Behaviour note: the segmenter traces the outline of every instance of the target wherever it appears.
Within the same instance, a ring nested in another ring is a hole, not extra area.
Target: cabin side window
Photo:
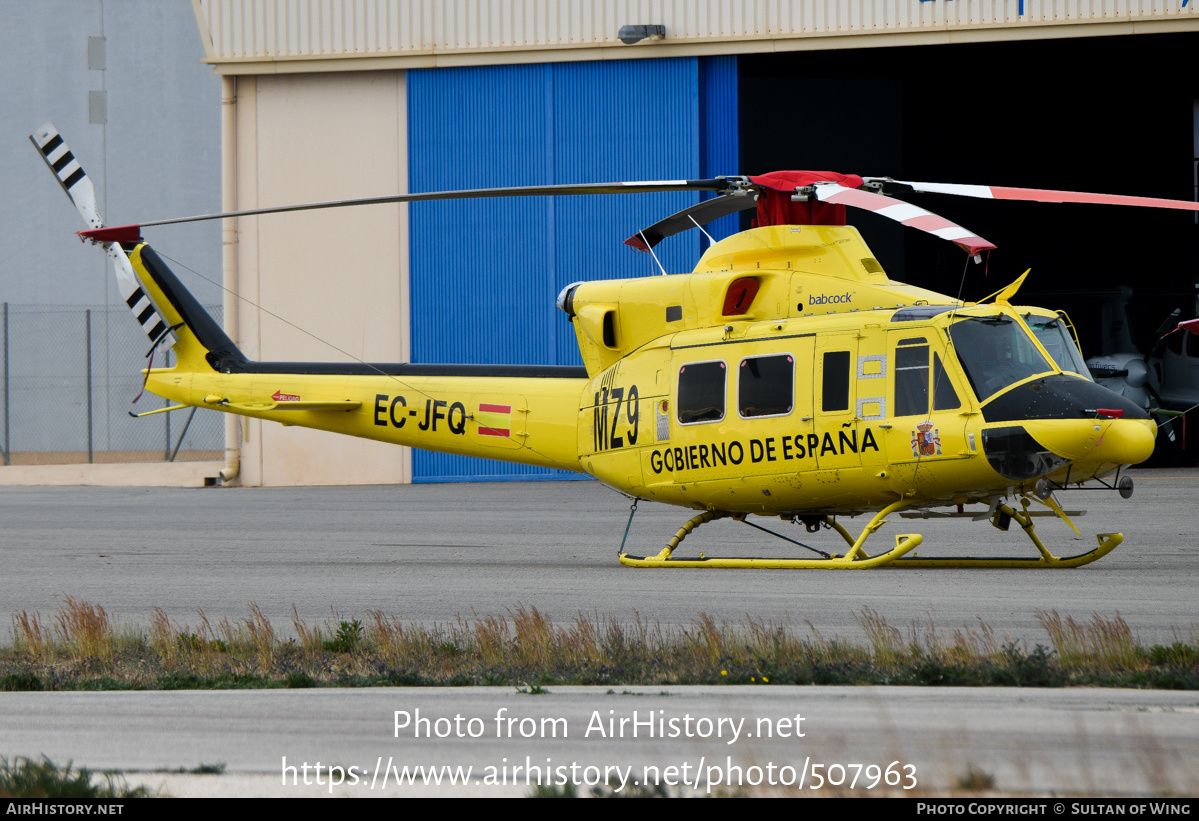
[[[850,351],[832,351],[824,353],[822,367],[823,371],[822,386],[822,411],[827,412],[845,411],[849,409],[850,367]]]
[[[738,370],[738,392],[739,414],[744,418],[787,415],[791,412],[794,404],[794,358],[790,355],[777,355],[750,357],[741,360]]]
[[[683,425],[719,421],[725,417],[726,374],[726,363],[722,361],[689,363],[680,367],[678,374],[678,386],[677,413],[679,423]]]
[[[926,338],[909,338],[900,340],[896,349],[895,362],[895,397],[894,404],[896,416],[927,416],[929,412],[929,398],[932,397],[932,409],[936,411],[953,410],[961,407],[961,401],[937,353],[931,352],[931,374],[930,369],[930,347]]]
[[[929,347],[924,340],[918,340],[926,344],[912,345],[904,345],[917,340],[903,340],[896,349],[895,364],[895,391],[894,412],[895,416],[927,416],[929,409]]]

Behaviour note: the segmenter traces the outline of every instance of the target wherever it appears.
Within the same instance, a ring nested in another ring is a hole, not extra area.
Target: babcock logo
[[[810,295],[808,300],[810,306],[818,305],[848,303],[852,301],[852,293],[848,292],[843,294],[823,295]]]

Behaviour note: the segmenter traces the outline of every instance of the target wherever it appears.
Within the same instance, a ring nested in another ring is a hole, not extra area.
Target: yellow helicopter
[[[855,228],[844,224],[845,206],[863,208],[956,243],[976,261],[994,246],[961,226],[884,193],[893,189],[994,198],[1119,204],[1199,210],[1199,203],[1069,192],[908,182],[820,172],[784,172],[754,177],[544,186],[426,193],[270,208],[105,228],[97,212],[93,186],[53,125],[46,124],[30,137],[89,226],[79,235],[101,246],[113,261],[121,293],[153,344],[145,388],[178,404],[150,414],[193,406],[415,447],[587,473],[634,500],[654,500],[698,511],[656,556],[618,555],[622,564],[639,567],[826,568],[915,567],[1075,567],[1096,561],[1122,542],[1122,534],[1098,534],[1098,547],[1077,556],[1055,557],[1035,534],[1034,517],[1054,514],[1078,531],[1053,492],[1094,480],[1128,499],[1133,483],[1119,471],[1151,456],[1157,427],[1142,408],[1092,381],[1066,315],[1010,302],[1025,276],[976,304],[890,280]],[[715,195],[634,234],[626,243],[649,254],[661,239],[728,214],[755,208],[757,226],[710,245],[691,274],[576,283],[563,290],[556,304],[572,321],[584,367],[262,362],[248,360],[141,236],[142,226],[328,207],[469,197],[637,193],[670,190],[707,191]],[[746,523],[749,515],[779,518],[840,534],[848,547],[836,554],[784,538],[813,552],[813,558],[674,558],[679,543],[699,524],[726,516]],[[891,548],[869,555],[863,544],[892,515],[984,518],[1005,531],[1015,519],[1037,548],[1030,558],[919,558],[907,555],[923,541],[919,534],[899,534]],[[153,368],[153,352],[174,349],[175,367]],[[865,514],[870,519],[855,537],[840,520]]]

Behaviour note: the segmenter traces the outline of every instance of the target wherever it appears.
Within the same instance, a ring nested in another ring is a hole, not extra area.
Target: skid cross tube
[[[650,557],[640,557],[620,554],[620,564],[634,567],[705,568],[814,569],[864,569],[884,565],[897,559],[917,547],[923,539],[919,534],[897,534],[895,546],[890,550],[871,557],[860,549],[867,538],[885,524],[885,517],[907,506],[909,502],[900,500],[879,511],[870,521],[855,541],[842,526],[826,517],[826,521],[845,538],[850,547],[845,556],[832,555],[828,558],[797,559],[779,558],[709,558],[701,554],[698,559],[672,559],[671,555],[685,537],[702,524],[725,517],[743,518],[742,515],[721,511],[706,511],[695,516],[684,524],[658,555]]]
[[[743,516],[736,520],[750,527],[764,532],[795,545],[802,547],[819,555],[826,559],[833,558],[830,554],[765,528],[748,521]]]

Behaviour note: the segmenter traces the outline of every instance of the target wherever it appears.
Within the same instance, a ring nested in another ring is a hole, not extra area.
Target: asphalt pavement
[[[1054,519],[1038,519],[1038,532],[1059,556],[1086,552],[1096,544],[1094,533],[1122,531],[1126,540],[1113,553],[1092,565],[1072,570],[885,569],[863,571],[631,569],[615,559],[629,516],[629,500],[593,481],[267,489],[42,487],[0,488],[0,626],[23,610],[52,619],[67,595],[101,606],[122,621],[147,624],[157,606],[181,623],[195,623],[200,608],[211,618],[242,618],[253,601],[283,633],[290,629],[293,604],[308,623],[362,616],[374,608],[401,619],[432,623],[505,613],[516,606],[536,607],[557,620],[570,620],[580,612],[632,620],[634,615],[669,626],[691,624],[702,614],[735,624],[751,617],[833,636],[862,637],[857,617],[868,607],[903,631],[918,623],[954,629],[986,623],[1002,637],[1034,645],[1049,642],[1037,613],[1054,611],[1078,619],[1123,617],[1143,643],[1189,639],[1199,622],[1199,520],[1195,517],[1199,470],[1133,470],[1137,488],[1129,501],[1110,491],[1062,494],[1065,507],[1089,510],[1078,521],[1081,537]],[[917,555],[1031,556],[1035,549],[1015,525],[1006,534],[985,522],[893,519],[872,538],[887,546],[900,531],[925,534]],[[702,526],[685,541],[676,554],[800,556],[805,550],[726,519]],[[655,553],[690,515],[686,510],[642,502],[629,530],[628,550],[636,554]],[[781,520],[752,520],[826,551],[844,547],[830,530],[814,535]],[[862,517],[846,522],[851,531],[866,524]]]
[[[102,607],[120,623],[147,626],[157,606],[181,625],[197,624],[201,608],[210,619],[245,617],[253,601],[283,635],[290,632],[293,606],[308,623],[361,617],[371,610],[429,624],[507,613],[516,606],[536,607],[562,623],[582,613],[686,628],[704,614],[736,625],[753,618],[830,638],[864,639],[859,618],[868,608],[902,631],[991,627],[1002,641],[1049,644],[1038,615],[1123,617],[1143,644],[1195,639],[1199,624],[1199,527],[1194,516],[1199,470],[1135,470],[1136,491],[1129,501],[1112,492],[1067,494],[1065,507],[1088,509],[1078,537],[1059,522],[1039,519],[1038,528],[1051,550],[1063,556],[1090,550],[1097,532],[1123,531],[1125,543],[1097,563],[1074,570],[879,569],[866,571],[625,569],[615,559],[630,514],[628,500],[594,482],[461,484],[320,488],[0,488],[0,624],[24,610],[51,624],[67,595]],[[1199,696],[1149,691],[760,686],[705,688],[551,688],[547,695],[523,695],[508,688],[109,693],[0,693],[0,756],[26,755],[127,772],[128,779],[179,795],[526,795],[531,766],[566,766],[583,795],[604,766],[604,781],[633,773],[686,792],[727,789],[737,769],[749,794],[797,794],[801,769],[810,793],[816,771],[838,780],[914,769],[912,795],[945,794],[974,772],[991,778],[1004,795],[1195,794],[1199,789]],[[1028,556],[1034,548],[1017,529],[1002,533],[985,522],[894,519],[875,538],[891,541],[897,532],[922,532],[920,555]],[[799,555],[801,549],[734,522],[722,521],[699,528],[679,549],[683,555]],[[588,732],[594,719],[635,719],[633,712],[729,729],[740,718],[753,737],[652,736],[618,737]],[[629,530],[629,552],[655,553],[689,515],[686,511],[642,502]],[[379,785],[392,766],[492,767],[492,783]],[[779,520],[757,522],[828,551],[842,544],[831,532],[811,534]],[[433,739],[395,733],[395,711],[432,720]],[[536,720],[530,737],[500,736],[495,719],[502,715]],[[827,796],[881,794],[860,784],[823,787]],[[569,737],[547,736],[543,719],[563,719]],[[224,764],[222,776],[167,772]],[[449,727],[459,715],[468,735],[435,736]],[[344,783],[331,786],[330,764],[340,767]],[[770,764],[781,784],[749,782],[768,778]]]

